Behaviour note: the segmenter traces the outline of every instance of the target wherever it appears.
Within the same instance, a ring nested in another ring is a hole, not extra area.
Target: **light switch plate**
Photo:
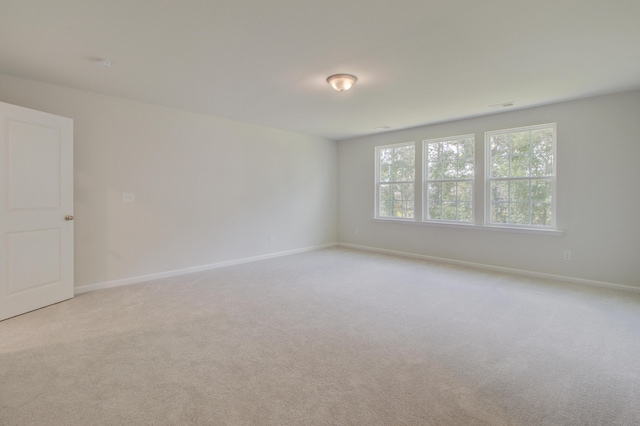
[[[122,201],[125,203],[130,203],[135,202],[135,195],[134,193],[124,192],[122,195]]]

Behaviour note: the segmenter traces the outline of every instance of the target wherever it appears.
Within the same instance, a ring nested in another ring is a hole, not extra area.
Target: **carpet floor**
[[[0,322],[0,425],[502,425],[640,425],[640,294],[528,278],[340,248],[333,248],[84,294],[68,301]]]

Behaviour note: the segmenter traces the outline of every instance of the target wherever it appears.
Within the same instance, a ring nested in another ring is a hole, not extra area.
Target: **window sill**
[[[564,231],[562,230],[541,228],[528,228],[512,227],[489,225],[464,224],[460,223],[421,221],[410,219],[380,218],[372,218],[371,221],[381,223],[389,223],[413,225],[444,228],[452,228],[485,231],[491,231],[515,233],[533,234],[555,236],[564,236]]]

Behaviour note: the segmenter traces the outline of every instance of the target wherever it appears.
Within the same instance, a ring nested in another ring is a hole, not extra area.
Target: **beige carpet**
[[[640,295],[484,272],[414,260],[334,248],[81,295],[73,300],[0,322],[0,425],[552,425],[640,425]]]

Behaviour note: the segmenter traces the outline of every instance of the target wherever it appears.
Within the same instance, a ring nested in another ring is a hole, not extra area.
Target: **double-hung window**
[[[474,135],[461,136],[423,141],[424,171],[424,205],[423,212],[424,220],[435,221],[466,222],[473,222],[473,196],[475,159],[474,140]]]
[[[417,158],[415,142],[409,142],[375,147],[375,217],[383,219],[402,219],[442,225],[471,225],[479,227],[521,228],[526,232],[541,232],[556,231],[556,161],[557,129],[555,123],[491,131],[485,132],[484,151],[484,173],[476,174],[476,143],[474,134],[423,140],[417,152],[422,156]],[[416,170],[422,174],[422,180],[415,184]],[[421,203],[415,206],[416,196]],[[481,203],[476,209],[475,202]]]
[[[493,131],[485,133],[486,161],[485,197],[486,211],[486,222],[491,225],[525,227],[555,227],[556,147],[556,124],[549,124],[499,131]]]
[[[390,145],[376,147],[375,153],[376,157],[376,217],[385,218],[396,218],[413,219],[415,215],[415,142]]]

